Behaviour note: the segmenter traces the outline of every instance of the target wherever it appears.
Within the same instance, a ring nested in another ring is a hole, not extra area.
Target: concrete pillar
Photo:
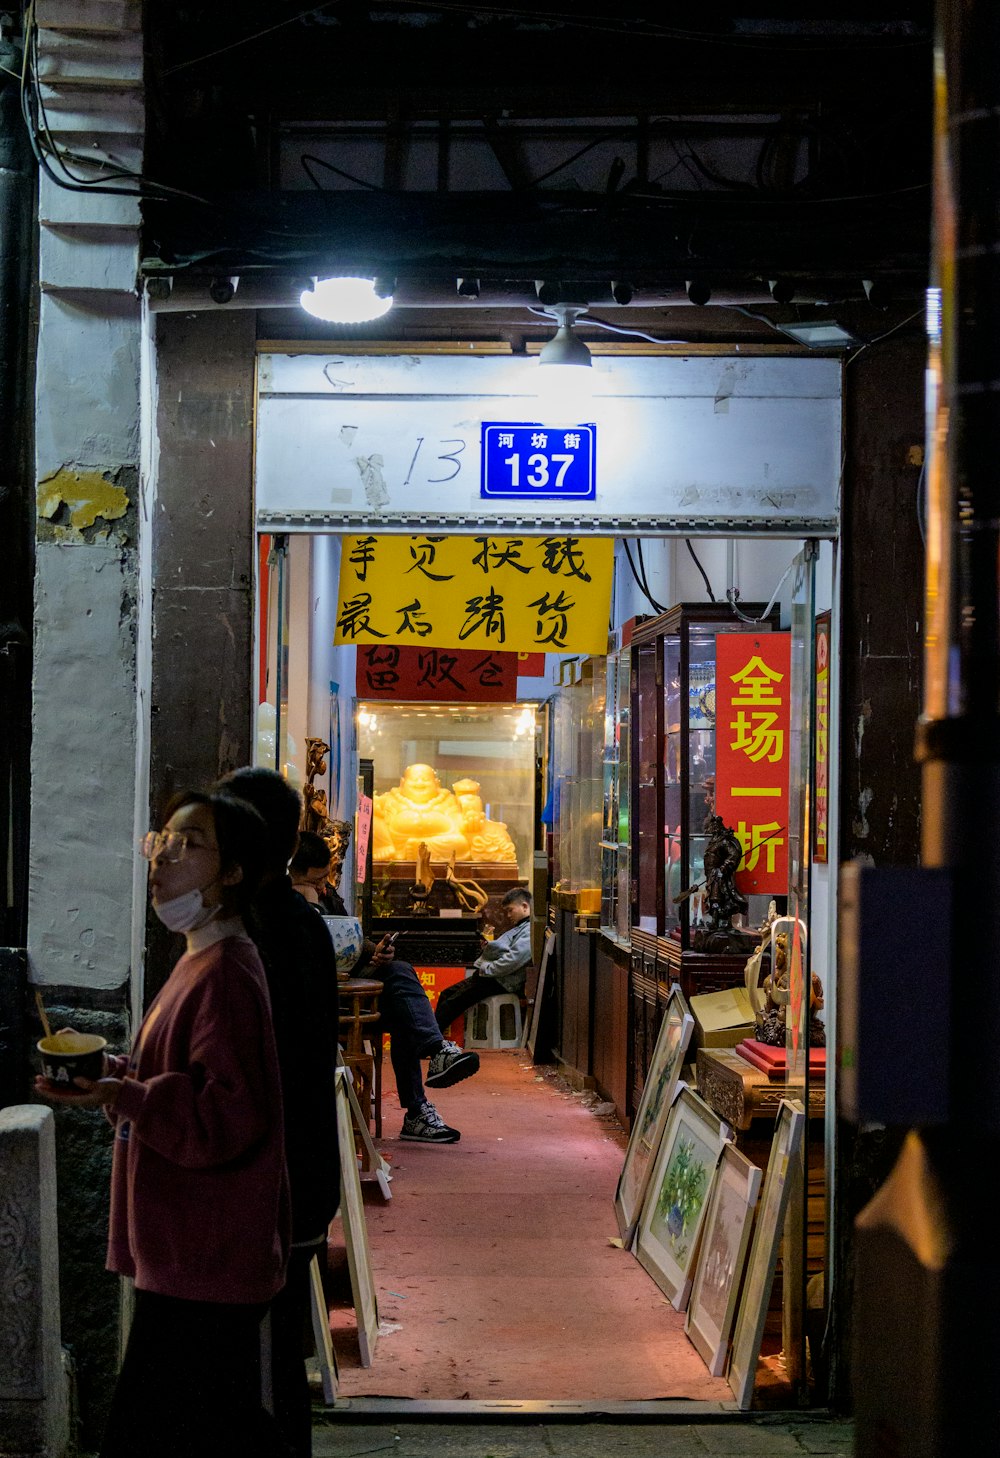
[[[50,1109],[30,1105],[14,1105],[0,1110],[0,1458],[17,1458],[29,1454],[42,1458],[63,1458],[69,1443],[68,1385],[61,1348],[54,1117]]]
[[[256,690],[253,659],[253,429],[256,315],[250,312],[218,309],[193,315],[164,313],[153,316],[156,385],[155,436],[156,482],[152,518],[152,614],[149,815],[155,821],[167,799],[177,788],[202,788],[228,770],[249,762]],[[150,917],[145,968],[145,1003],[159,990],[176,956],[176,941]]]
[[[137,708],[136,664],[144,648],[137,636],[140,433],[139,203],[135,196],[65,190],[43,171],[39,178],[39,311],[35,389],[36,562],[27,941],[30,980],[41,989],[53,1020],[103,1034],[116,1050],[127,1049],[132,950]],[[38,72],[52,145],[94,159],[75,164],[96,174],[103,158],[142,171],[144,118],[140,0],[37,0]],[[55,1115],[62,1198],[58,1212],[62,1274],[63,1337],[73,1355],[84,1445],[97,1437],[113,1384],[119,1349],[119,1282],[104,1271],[110,1134],[105,1121],[75,1109]],[[32,1015],[27,1040],[29,1057],[39,1028]]]

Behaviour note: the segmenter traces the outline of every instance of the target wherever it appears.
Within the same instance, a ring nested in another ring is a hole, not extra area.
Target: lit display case
[[[681,604],[636,628],[632,643],[632,733],[633,817],[632,872],[635,883],[632,941],[688,993],[727,987],[741,980],[744,957],[696,951],[692,945],[692,919],[698,915],[699,899],[692,891],[704,880],[705,820],[714,807],[716,736],[715,705],[716,639],[719,634],[747,632],[747,622],[735,616],[728,604]],[[767,896],[750,897],[748,924],[756,927],[767,914]],[[768,632],[779,626],[776,609],[765,622],[755,622],[755,632]],[[766,604],[740,604],[746,618],[760,619]]]
[[[373,932],[397,931],[399,954],[423,969],[468,965],[478,954],[479,928],[500,923],[502,895],[515,886],[532,884],[536,819],[536,703],[461,705],[358,700],[356,707],[357,748],[360,760],[372,763],[371,891]]]
[[[603,802],[601,927],[622,942],[627,942],[630,929],[631,846],[630,839],[630,767],[631,649],[625,646],[608,654],[606,673],[605,718],[603,769]]]
[[[604,783],[603,753],[605,716],[604,660],[585,659],[577,668],[579,679],[561,687],[554,700],[552,726],[553,842],[554,889],[558,903],[581,914],[596,915],[601,907],[602,804]]]
[[[535,839],[535,743],[536,705],[532,703],[473,705],[359,701],[356,708],[358,756],[372,760],[374,795],[372,850],[376,886],[390,867],[414,868],[417,844],[427,843],[434,872],[443,874],[453,853],[457,869],[502,868],[510,879],[530,879]]]

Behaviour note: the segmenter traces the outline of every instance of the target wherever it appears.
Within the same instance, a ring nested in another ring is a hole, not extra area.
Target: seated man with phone
[[[461,1132],[445,1124],[435,1106],[426,1097],[424,1084],[431,1088],[448,1087],[476,1073],[480,1067],[477,1053],[462,1049],[442,1035],[425,991],[411,963],[394,956],[396,933],[389,933],[376,944],[367,939],[352,973],[380,980],[384,987],[379,999],[380,1020],[373,1028],[377,1039],[383,1031],[391,1035],[390,1055],[400,1102],[405,1111],[400,1139],[411,1142],[456,1143]],[[422,1079],[421,1059],[429,1058],[427,1077]]]
[[[436,1020],[442,1031],[447,1030],[455,1019],[477,1003],[507,993],[523,996],[526,983],[527,971],[532,962],[531,933],[531,897],[527,889],[518,886],[505,893],[500,904],[507,924],[505,930],[492,941],[483,940],[480,955],[464,980],[444,990],[437,1004]]]

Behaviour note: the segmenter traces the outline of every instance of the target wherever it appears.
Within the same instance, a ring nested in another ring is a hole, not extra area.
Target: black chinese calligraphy
[[[406,570],[410,572],[419,571],[431,581],[440,582],[451,580],[454,574],[433,573],[430,569],[434,564],[438,545],[447,539],[440,536],[412,537],[409,551],[414,563]]]
[[[579,538],[571,537],[560,538],[554,537],[545,537],[541,544],[543,555],[542,569],[552,574],[579,578],[585,582],[591,582],[591,574],[585,570],[584,554],[579,547]]]
[[[385,638],[387,634],[376,629],[371,621],[372,594],[363,592],[345,601],[341,607],[341,613],[337,623],[338,629],[346,639],[355,640],[359,633],[366,632],[377,638]]]
[[[391,646],[372,646],[365,649],[359,649],[359,653],[364,655],[365,684],[369,690],[382,692],[394,689],[400,680],[399,665],[401,651],[399,647]]]
[[[551,644],[556,648],[565,648],[569,622],[569,613],[576,605],[574,601],[566,596],[565,591],[561,590],[550,602],[547,590],[540,598],[530,602],[528,606],[538,608],[535,630],[535,641],[540,644]]]
[[[425,637],[432,632],[432,624],[427,620],[422,611],[419,599],[415,599],[411,602],[396,610],[401,620],[398,627],[398,633],[412,633],[419,637]]]
[[[522,562],[523,539],[505,538],[492,538],[484,536],[472,539],[480,545],[480,551],[472,557],[472,565],[479,567],[486,575],[492,570],[497,570],[508,565],[526,576],[532,569]]]
[[[478,630],[483,630],[487,637],[497,636],[500,643],[504,643],[506,636],[505,620],[503,609],[504,597],[491,588],[487,594],[474,596],[466,602],[466,618],[458,635],[462,642]]]
[[[368,568],[375,560],[375,548],[377,540],[374,536],[356,538],[348,557],[349,564],[354,567],[357,578],[362,582],[366,582]]]

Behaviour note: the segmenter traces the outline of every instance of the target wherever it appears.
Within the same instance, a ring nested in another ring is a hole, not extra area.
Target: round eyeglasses
[[[168,863],[175,863],[183,859],[189,843],[187,835],[177,831],[154,831],[150,830],[140,839],[139,847],[142,857],[150,861],[157,858]]]

